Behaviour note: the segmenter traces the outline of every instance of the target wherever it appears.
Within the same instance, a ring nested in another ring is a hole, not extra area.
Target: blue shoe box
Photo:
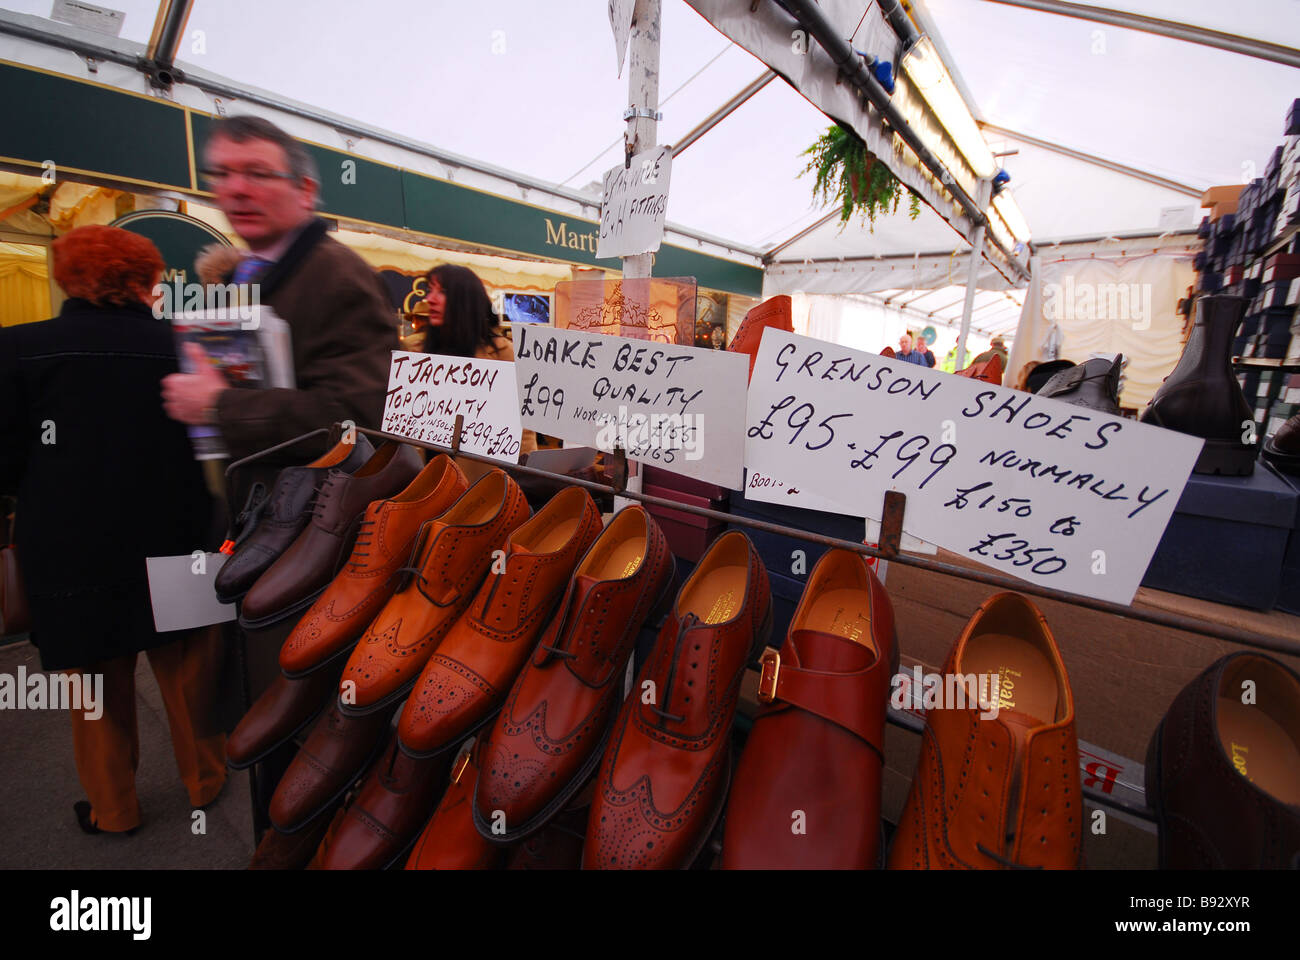
[[[1207,600],[1268,611],[1277,605],[1282,588],[1284,559],[1288,550],[1288,541],[1294,539],[1300,493],[1259,462],[1253,474],[1244,478],[1193,474],[1187,484],[1144,577],[1141,585]]]

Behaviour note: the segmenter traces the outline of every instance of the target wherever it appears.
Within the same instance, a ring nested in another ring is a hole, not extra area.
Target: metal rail
[[[358,432],[371,437],[414,445],[430,451],[461,457],[512,472],[560,481],[596,492],[607,493],[721,522],[803,540],[833,548],[845,549],[898,564],[1089,609],[1135,621],[1143,622],[1292,656],[1300,656],[1300,644],[1238,627],[1212,624],[1191,616],[1153,609],[1141,609],[1071,593],[986,570],[973,568],[824,535],[777,523],[733,514],[627,490],[622,483],[602,484],[523,465],[509,464],[493,458],[460,450],[458,443],[449,447],[368,428],[356,427]],[[274,447],[255,457],[291,446],[326,431],[318,430]],[[882,542],[890,538],[894,531],[882,523]],[[619,452],[615,452],[616,461],[625,468],[626,458]],[[254,458],[245,458],[230,466],[232,470]],[[901,530],[902,511],[897,511],[896,519]]]

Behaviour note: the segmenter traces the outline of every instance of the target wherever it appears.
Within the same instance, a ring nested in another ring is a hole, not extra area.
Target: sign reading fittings
[[[672,159],[671,148],[664,146],[658,146],[632,156],[629,167],[619,164],[605,173],[600,226],[596,254],[597,259],[632,256],[658,250],[663,240]]]
[[[1200,451],[1202,440],[1089,409],[776,330],[767,330],[749,388],[745,459],[751,478],[779,478],[777,485],[746,488],[746,497],[785,503],[790,485],[837,503],[854,503],[878,520],[885,491],[895,488],[908,496],[904,524],[909,533],[979,562],[1039,584],[1123,604],[1131,602]]]
[[[514,367],[510,362],[399,351],[393,351],[381,430],[404,437],[450,447],[457,414],[464,415],[460,449],[511,463],[518,463],[522,435]]]
[[[516,372],[518,379],[518,413],[524,426],[547,435],[609,451],[620,446],[630,458],[734,489],[741,488],[745,422],[744,401],[748,362],[743,354],[537,326],[515,327]]]

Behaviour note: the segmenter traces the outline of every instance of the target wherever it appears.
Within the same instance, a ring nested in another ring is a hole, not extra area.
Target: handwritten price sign
[[[885,491],[897,488],[909,497],[904,527],[911,534],[1027,580],[1119,603],[1130,603],[1201,449],[1198,439],[1072,405],[775,330],[767,330],[749,388],[745,460],[751,476],[780,477],[780,485],[746,489],[746,496],[778,503],[789,487],[838,503],[855,503],[877,520]]]
[[[464,416],[460,448],[511,463],[517,463],[521,445],[521,430],[514,363],[399,351],[393,351],[382,425],[385,432],[450,447],[457,414]]]
[[[524,426],[548,435],[610,451],[619,446],[630,458],[735,489],[741,486],[744,448],[746,357],[740,354],[579,331],[523,326],[516,328],[516,365],[520,416]]]
[[[600,226],[596,254],[597,258],[633,256],[657,250],[663,239],[672,162],[671,150],[663,145],[632,156],[629,166],[618,164],[605,173]]]

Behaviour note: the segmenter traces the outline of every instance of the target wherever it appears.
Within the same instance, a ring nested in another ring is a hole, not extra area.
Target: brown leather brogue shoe
[[[235,548],[216,575],[214,585],[219,602],[230,603],[243,597],[258,579],[296,539],[312,518],[312,507],[316,490],[333,468],[349,474],[363,466],[374,454],[374,448],[364,435],[355,434],[353,443],[338,443],[320,458],[304,466],[289,467],[280,471],[269,495],[261,483],[255,484],[248,503],[234,522]]]
[[[763,646],[771,630],[772,609],[768,574],[746,535],[733,530],[716,539],[683,586],[629,697],[624,702],[599,770],[584,852],[584,868],[688,868],[699,855],[722,809],[731,772],[730,734],[745,666]]]
[[[1145,767],[1147,800],[1158,816],[1159,866],[1163,869],[1300,869],[1300,676],[1272,657],[1252,652],[1240,652],[1220,658],[1179,693],[1152,738]]]
[[[240,721],[226,741],[227,764],[235,770],[243,769],[259,761],[306,726],[336,694],[338,674],[333,671],[323,671],[319,674],[293,680],[278,674]]]
[[[945,688],[957,690],[946,678],[955,674],[966,678],[960,700],[928,711],[917,769],[889,855],[890,869],[1077,868],[1084,820],[1072,696],[1066,672],[1046,620],[1030,599],[1016,593],[1000,593],[985,601],[971,619],[944,664]]]
[[[407,695],[431,655],[472,600],[494,560],[493,552],[502,549],[510,533],[529,519],[530,509],[520,487],[502,471],[496,468],[475,482],[449,510],[426,526],[416,549],[418,558],[408,582],[400,586],[373,621],[349,657],[340,686],[343,711],[356,715],[387,707]]]
[[[349,561],[298,623],[280,650],[280,667],[288,677],[300,676],[318,668],[350,650],[398,586],[397,570],[410,561],[417,534],[424,523],[441,515],[468,489],[468,483],[452,459],[442,454],[433,458],[406,489],[392,499],[376,501],[367,507]]]
[[[445,784],[451,757],[415,759],[399,750],[395,737],[391,737],[388,746],[369,772],[342,819],[333,829],[330,843],[321,858],[319,868],[331,870],[382,870],[404,859],[414,840],[433,812],[438,792]]]
[[[283,834],[272,827],[266,830],[247,868],[251,870],[302,870],[311,861],[322,841],[335,813],[336,806],[332,805],[294,834]]]
[[[505,854],[505,847],[484,840],[473,825],[471,811],[478,767],[474,760],[475,752],[470,745],[461,750],[452,767],[451,782],[433,815],[417,840],[406,866],[406,870],[487,870],[497,866]]]
[[[868,869],[883,866],[880,813],[885,716],[898,656],[892,607],[884,588],[860,553],[833,548],[822,556],[811,573],[781,649],[764,651],[758,698],[762,705],[738,764],[727,805],[722,864],[725,869]]]
[[[385,442],[365,464],[350,475],[332,468],[317,491],[310,522],[283,554],[256,581],[243,600],[238,621],[247,629],[260,629],[280,621],[310,606],[343,566],[351,550],[365,509],[373,501],[395,496],[418,475],[423,464],[417,449],[406,444]]]
[[[509,535],[500,564],[495,562],[470,606],[453,625],[424,668],[406,704],[397,728],[403,749],[416,756],[448,751],[493,717],[535,647],[579,561],[601,532],[601,516],[585,488],[567,487],[549,501],[543,509]]]
[[[271,824],[283,833],[293,833],[303,828],[336,800],[367,769],[390,725],[392,710],[383,711],[362,717],[349,717],[340,713],[336,699],[317,721],[273,792],[268,811]]]
[[[487,839],[505,843],[527,836],[561,811],[593,773],[621,699],[625,669],[643,622],[666,607],[674,581],[675,563],[662,530],[642,507],[630,505],[616,515],[579,563],[559,609],[513,687],[483,746],[484,761],[475,797],[475,824]]]

